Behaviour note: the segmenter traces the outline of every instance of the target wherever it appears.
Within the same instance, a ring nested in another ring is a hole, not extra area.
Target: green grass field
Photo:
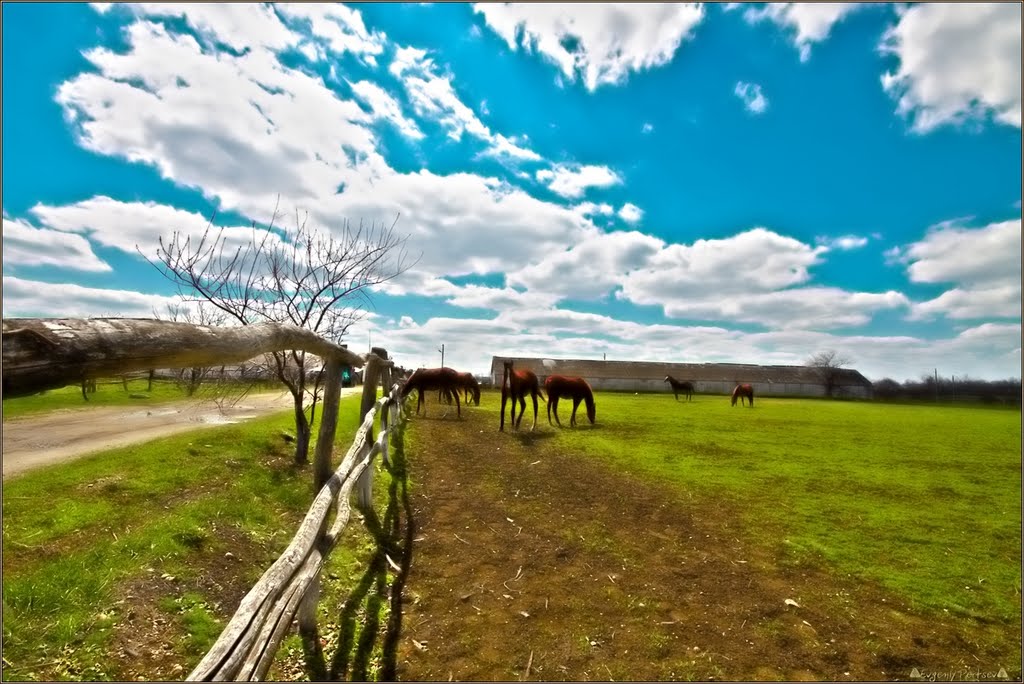
[[[201,583],[202,560],[224,555],[217,539],[242,539],[250,555],[240,567],[252,585],[288,543],[313,498],[311,467],[294,467],[292,447],[280,438],[283,431],[294,432],[294,420],[288,410],[274,416],[91,455],[68,463],[33,471],[3,483],[3,622],[4,680],[62,679],[101,680],[117,678],[106,655],[114,622],[125,620],[122,598],[126,587],[173,577],[171,587]],[[182,621],[181,662],[196,663],[224,626],[213,620],[203,597],[188,592],[159,604],[170,619]],[[356,431],[360,396],[342,398],[336,443],[343,454]],[[331,561],[342,568],[353,564],[349,549],[338,547]]]
[[[62,409],[73,409],[103,406],[142,405],[156,404],[189,399],[183,388],[173,381],[156,379],[151,386],[146,378],[132,378],[127,381],[127,391],[123,383],[115,378],[97,381],[97,392],[88,394],[89,400],[83,398],[80,385],[69,385],[62,388],[45,391],[34,395],[4,400],[2,410],[4,419]],[[200,387],[194,398],[198,399],[214,397],[224,393],[237,395],[245,391],[285,391],[281,383],[261,383],[251,387],[241,384],[219,385],[215,383],[209,383]]]
[[[904,596],[917,607],[952,612],[985,620],[1020,621],[1021,613],[1021,413],[1013,410],[774,398],[759,399],[754,409],[731,406],[726,396],[697,395],[692,403],[677,402],[669,395],[597,394],[597,429],[561,430],[554,444],[609,461],[619,467],[678,488],[682,496],[711,499],[724,497],[744,511],[751,536],[783,553],[794,562],[824,562],[839,572],[875,581]],[[572,404],[561,403],[559,415],[566,425]],[[500,402],[495,391],[484,400],[496,412]]]
[[[727,397],[697,395],[692,403],[675,402],[670,395],[597,394],[597,427],[559,430],[544,446],[601,459],[698,502],[725,499],[744,514],[749,537],[791,563],[820,563],[836,572],[880,583],[923,611],[945,611],[970,619],[1019,625],[1021,614],[1021,423],[1020,411],[789,399],[759,399],[756,408],[730,407]],[[293,424],[287,411],[278,416],[110,451],[18,477],[3,484],[3,642],[5,679],[109,679],[115,676],[104,653],[120,615],[116,597],[126,585],[148,575],[170,576],[185,584],[195,579],[194,558],[220,552],[215,541],[226,529],[249,540],[259,557],[245,564],[253,583],[290,539],[311,498],[311,471],[290,466],[290,449],[279,436]],[[203,595],[186,591],[159,606],[182,625],[181,662],[194,664],[220,631]],[[371,543],[338,546],[329,566],[342,584],[358,577]],[[346,448],[355,430],[359,398],[344,398],[337,442]],[[479,410],[498,412],[498,392],[488,391]],[[549,429],[541,404],[539,431]],[[559,413],[567,426],[571,404]]]

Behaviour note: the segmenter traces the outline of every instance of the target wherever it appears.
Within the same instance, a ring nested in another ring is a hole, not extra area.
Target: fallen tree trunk
[[[109,318],[79,319],[43,319],[13,318],[3,320],[2,345],[2,387],[4,399],[28,395],[97,377],[115,376],[132,371],[165,368],[197,367],[240,363],[264,353],[287,350],[303,350],[327,359],[335,358],[353,367],[363,367],[363,357],[312,332],[295,326],[274,323],[229,327],[200,325],[151,319]]]

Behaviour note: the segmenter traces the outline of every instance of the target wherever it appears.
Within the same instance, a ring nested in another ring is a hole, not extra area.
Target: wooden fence
[[[262,680],[269,670],[277,651],[295,616],[304,639],[315,638],[317,634],[316,614],[320,590],[320,571],[350,517],[350,496],[353,488],[358,486],[358,505],[365,509],[372,505],[372,464],[378,452],[388,464],[388,440],[404,416],[399,385],[391,382],[391,365],[383,349],[368,357],[364,378],[361,413],[362,421],[351,446],[338,468],[325,480],[291,543],[242,600],[236,612],[212,648],[188,676],[188,680]],[[335,390],[332,409],[326,396],[317,450],[323,446],[324,436],[328,432],[333,443],[334,426],[327,423],[336,420],[338,394]],[[378,379],[386,390],[383,397],[376,399]],[[373,425],[379,415],[380,429],[377,437],[373,438]],[[331,507],[337,508],[333,523],[327,527]],[[327,377],[341,376],[329,372]]]
[[[313,466],[315,499],[292,542],[247,595],[213,647],[189,676],[189,680],[261,679],[267,674],[278,648],[296,614],[303,639],[317,634],[316,617],[320,588],[320,569],[350,517],[350,493],[358,487],[358,505],[366,510],[372,504],[372,464],[378,452],[388,464],[388,440],[404,416],[398,386],[393,384],[386,350],[375,348],[364,358],[309,331],[293,326],[272,323],[233,327],[206,326],[147,319],[96,319],[3,319],[2,392],[4,398],[23,396],[73,383],[156,368],[179,368],[237,363],[267,352],[297,349],[316,354],[326,361],[324,396]],[[331,472],[343,367],[361,368],[365,364],[360,427],[341,465]],[[381,431],[373,437],[373,425],[379,415]],[[385,396],[377,400],[378,382],[385,388]],[[336,507],[335,518],[328,529],[331,507]]]

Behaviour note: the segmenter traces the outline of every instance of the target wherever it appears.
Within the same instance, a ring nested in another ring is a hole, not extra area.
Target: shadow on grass
[[[404,589],[411,565],[415,522],[408,496],[407,481],[407,464],[403,448],[404,424],[397,427],[387,469],[391,476],[388,501],[382,520],[372,508],[362,511],[367,528],[377,542],[377,548],[365,572],[342,605],[339,622],[340,633],[337,648],[327,669],[319,638],[302,641],[309,681],[369,681],[372,662],[376,647],[380,644],[380,669],[375,678],[379,681],[394,681],[396,677],[398,644],[401,633]],[[381,625],[381,609],[385,604],[389,607],[386,625]],[[396,571],[388,586],[388,568]]]

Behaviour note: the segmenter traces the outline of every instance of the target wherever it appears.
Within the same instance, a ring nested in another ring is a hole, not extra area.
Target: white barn
[[[503,361],[512,358],[516,369],[531,369],[542,382],[549,375],[558,374],[585,378],[595,390],[646,392],[672,392],[665,380],[668,374],[678,380],[692,382],[697,393],[730,394],[738,383],[748,383],[754,386],[755,396],[789,396],[822,397],[826,394],[825,385],[817,369],[805,366],[798,366],[709,363],[701,364],[529,358],[492,356],[490,379],[494,386],[500,386],[503,374]],[[833,396],[849,398],[872,398],[872,383],[857,371],[852,369],[837,369]]]

